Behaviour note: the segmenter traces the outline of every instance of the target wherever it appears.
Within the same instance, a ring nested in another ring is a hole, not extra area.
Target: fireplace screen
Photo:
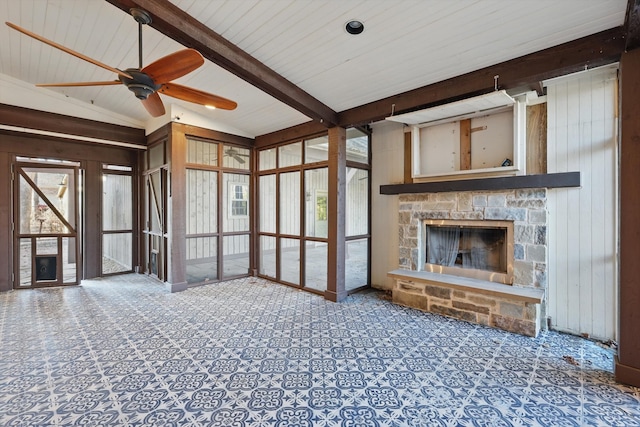
[[[500,273],[502,277],[496,281],[506,282],[502,276],[511,272],[509,251],[513,249],[509,241],[511,234],[508,226],[495,225],[487,226],[486,222],[476,225],[456,225],[439,223],[426,223],[425,253],[427,270],[434,270],[450,274],[460,274],[465,276],[478,277],[490,276],[494,273]],[[480,276],[476,274],[456,273],[460,269],[481,271]]]

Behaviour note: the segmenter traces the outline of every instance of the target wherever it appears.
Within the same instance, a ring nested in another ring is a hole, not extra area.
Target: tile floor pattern
[[[318,296],[256,278],[248,278],[199,287],[175,294],[166,293],[163,286],[141,275],[134,274],[84,282],[81,287],[17,291],[0,294],[0,426],[346,426],[640,426],[640,390],[614,383],[612,373],[612,351],[588,340],[549,331],[534,339],[396,306],[375,290],[353,295],[338,305]]]

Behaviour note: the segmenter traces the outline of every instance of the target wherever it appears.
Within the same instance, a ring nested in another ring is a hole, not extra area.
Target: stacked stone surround
[[[427,219],[470,220],[510,220],[514,222],[514,287],[543,290],[547,287],[548,239],[548,217],[546,207],[547,189],[519,189],[494,191],[409,194],[399,196],[399,269],[418,271],[423,269],[424,262],[423,233],[425,233],[423,221]],[[401,304],[515,332],[535,336],[544,323],[545,312],[544,301],[540,304],[489,292],[476,292],[472,290],[446,286],[439,282],[418,286],[397,280],[393,292],[395,301]]]

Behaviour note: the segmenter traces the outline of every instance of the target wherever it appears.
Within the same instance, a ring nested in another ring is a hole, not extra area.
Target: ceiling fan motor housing
[[[148,96],[156,92],[162,85],[156,85],[152,79],[146,74],[137,69],[129,69],[124,70],[134,78],[130,79],[121,75],[119,77],[120,81],[131,91],[133,92],[138,99],[144,100],[148,98]]]

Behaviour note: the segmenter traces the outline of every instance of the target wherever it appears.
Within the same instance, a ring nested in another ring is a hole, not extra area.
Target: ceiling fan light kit
[[[146,66],[142,67],[142,26],[152,22],[151,16],[146,11],[133,7],[129,12],[138,23],[138,36],[139,68],[129,68],[124,71],[107,65],[11,23],[5,22],[9,27],[37,40],[105,69],[114,72],[118,75],[118,80],[95,82],[77,82],[42,84],[35,85],[42,87],[67,87],[98,86],[122,84],[130,90],[139,99],[146,110],[154,117],[165,115],[165,109],[161,99],[159,93],[181,100],[209,107],[231,110],[237,108],[237,103],[231,100],[196,89],[174,83],[172,81],[190,73],[204,64],[204,59],[200,53],[193,49],[185,49],[175,52],[157,60]]]

